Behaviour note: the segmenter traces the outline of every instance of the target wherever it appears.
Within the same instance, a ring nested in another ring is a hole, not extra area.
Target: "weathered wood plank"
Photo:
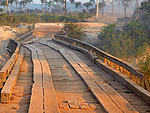
[[[29,112],[30,113],[43,113],[43,94],[42,79],[42,68],[39,60],[35,49],[34,49],[28,45],[24,46],[27,47],[32,53],[32,61],[34,66],[34,70],[33,75],[34,73],[34,77],[33,79],[34,83],[32,87],[32,93],[30,101]]]
[[[70,64],[73,63],[72,65],[77,72],[82,78],[85,82],[95,97],[96,99],[97,97],[98,102],[102,105],[106,112],[111,112],[120,113],[122,112],[116,105],[103,90],[97,86],[97,85],[88,74],[85,74],[85,71],[81,68],[79,72],[78,69],[80,68],[73,65],[74,63],[75,65],[76,61],[74,61],[69,54],[67,56],[67,52],[65,50],[61,49],[60,51],[61,53],[64,57]],[[68,58],[73,60],[70,60],[72,61],[68,60]]]
[[[42,50],[32,45],[32,47],[36,50],[37,50],[40,62],[41,62],[43,75],[43,82],[44,94],[44,98],[43,96],[44,100],[44,109],[45,113],[59,113],[59,109],[57,101],[57,98],[55,90],[53,83],[53,82],[50,69],[49,66],[49,65],[46,60],[45,58]]]
[[[15,62],[18,57],[18,53],[14,53],[11,57],[6,63],[4,66],[0,71],[0,81],[1,79],[0,85],[1,87],[0,88],[4,87],[3,86],[3,82],[7,81],[6,80],[6,78],[9,74],[12,69],[12,67],[13,67]]]
[[[123,112],[129,112],[127,113],[135,112],[133,113],[137,112],[125,99],[110,86],[103,81],[102,79],[95,76],[94,77],[95,73],[95,72],[88,67],[81,59],[72,52],[71,51],[67,51],[68,55],[69,53],[70,55],[81,67],[86,73],[87,71],[87,75],[88,73],[94,81],[101,87],[104,91],[115,103]]]
[[[86,110],[90,109],[90,107],[88,103],[78,103],[80,107],[80,109],[88,109]]]
[[[79,109],[79,106],[77,102],[75,101],[68,101],[69,107],[73,109]]]
[[[22,49],[21,49],[17,60],[11,73],[4,86],[1,92],[1,102],[4,102],[9,103],[12,93],[13,89],[15,85],[16,84],[20,69],[23,59],[24,50]]]
[[[59,50],[59,47],[58,46],[54,46],[56,45],[49,42],[44,41],[40,41],[40,45],[41,44],[45,45],[57,51]]]
[[[59,102],[59,107],[63,109],[69,109],[69,107],[68,103],[65,103],[61,102],[60,104]]]

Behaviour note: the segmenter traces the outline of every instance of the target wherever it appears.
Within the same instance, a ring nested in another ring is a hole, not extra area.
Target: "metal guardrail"
[[[60,35],[55,35],[53,36],[57,39],[71,44],[85,49],[97,56],[98,60],[99,59],[108,66],[117,71],[121,72],[121,73],[129,78],[139,85],[146,89],[146,90],[150,91],[150,82],[142,73],[138,72],[138,70],[134,67],[133,67],[128,63],[122,60],[107,53],[89,44],[79,40],[74,39]]]

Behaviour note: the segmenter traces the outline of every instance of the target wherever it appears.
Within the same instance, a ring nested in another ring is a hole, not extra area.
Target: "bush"
[[[141,25],[138,21],[134,21],[124,26],[122,30],[118,30],[116,25],[114,24],[109,25],[104,27],[104,29],[100,32],[98,34],[98,38],[102,41],[96,45],[98,46],[98,47],[104,51],[105,51],[115,56],[125,60],[130,60],[143,56],[146,52],[147,54],[147,48],[149,48],[150,46],[149,32],[149,28],[148,28],[142,24]],[[142,70],[142,72],[150,76],[150,56],[148,56],[145,61],[143,59],[139,64]]]
[[[139,23],[140,22],[134,21],[123,27],[123,30],[118,30],[116,25],[114,24],[109,25],[105,27],[104,28],[102,31],[98,33],[98,38],[101,40],[100,44],[98,44],[101,49],[111,54],[120,58],[123,58],[128,59],[130,56],[130,58],[135,57],[141,56],[146,51],[146,47],[149,45],[149,41],[150,41],[148,36],[149,32],[147,28]]]
[[[85,32],[83,28],[83,27],[76,25],[78,24],[73,24],[72,22],[70,23],[65,23],[65,24],[63,29],[68,37],[74,38],[80,40],[84,37],[82,36],[85,36]]]
[[[67,16],[61,15],[52,15],[48,13],[47,13],[43,15],[30,14],[32,15],[25,14],[17,15],[16,14],[12,15],[8,15],[4,13],[2,14],[0,14],[0,25],[16,25],[20,23],[30,23],[28,24],[40,22],[42,21],[43,22],[71,22],[84,21],[87,17],[88,19],[89,15],[87,15],[80,13],[75,15],[69,14]]]
[[[146,61],[141,60],[140,65],[143,73],[149,77],[150,77],[150,56],[149,56],[144,60]]]

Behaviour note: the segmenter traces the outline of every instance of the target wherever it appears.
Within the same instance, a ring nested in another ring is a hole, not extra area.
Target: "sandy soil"
[[[8,26],[1,26],[0,29],[0,52],[2,52],[6,45],[8,39],[12,39],[22,34],[23,34],[28,31],[26,28],[12,28]]]

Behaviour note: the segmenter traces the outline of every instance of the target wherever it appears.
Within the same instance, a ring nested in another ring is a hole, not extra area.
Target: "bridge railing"
[[[133,80],[133,81],[147,90],[150,91],[150,82],[142,73],[138,72],[137,68],[130,65],[129,63],[122,60],[107,53],[89,44],[79,40],[74,39],[60,35],[54,35],[54,37],[58,40],[60,40],[71,44],[85,49],[91,52],[96,55],[98,59],[99,59],[108,66],[115,70],[120,72],[124,75]]]

